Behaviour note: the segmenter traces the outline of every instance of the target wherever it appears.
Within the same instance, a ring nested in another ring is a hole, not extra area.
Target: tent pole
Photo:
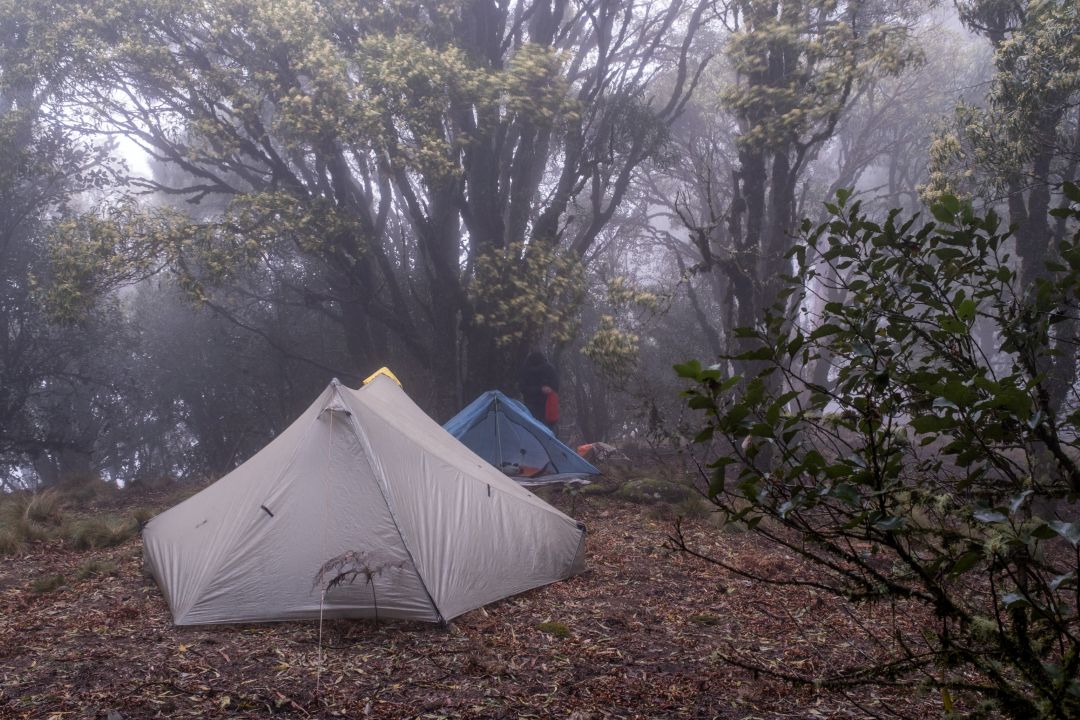
[[[498,468],[502,473],[504,460],[501,439],[501,433],[499,421],[499,399],[497,395],[494,398],[494,420],[496,428],[497,455],[498,459]]]

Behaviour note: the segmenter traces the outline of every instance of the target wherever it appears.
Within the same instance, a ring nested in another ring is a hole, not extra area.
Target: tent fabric
[[[443,425],[444,429],[492,465],[532,484],[583,477],[600,474],[599,470],[559,440],[547,425],[534,418],[524,404],[507,396],[498,390],[483,393]],[[529,473],[527,468],[539,469],[539,473]]]
[[[143,531],[145,563],[159,584],[177,625],[329,618],[391,618],[443,622],[495,600],[568,577],[584,570],[584,527],[516,484],[457,441],[415,405],[393,380],[381,375],[357,391],[333,382],[291,426],[251,459],[206,489],[152,519]],[[333,575],[319,572],[335,559],[358,571],[352,582],[330,583]]]

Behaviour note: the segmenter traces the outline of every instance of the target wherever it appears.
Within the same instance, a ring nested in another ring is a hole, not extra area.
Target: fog
[[[166,2],[141,9],[105,0],[70,6],[38,1],[5,6],[0,23],[0,319],[5,327],[0,355],[0,481],[7,490],[100,479],[121,484],[185,481],[224,474],[275,436],[335,377],[352,386],[381,366],[391,367],[413,399],[441,423],[488,388],[518,394],[518,371],[530,350],[544,351],[560,373],[564,440],[632,447],[672,444],[690,421],[672,365],[694,358],[736,373],[737,328],[755,326],[778,296],[805,218],[821,223],[836,192],[847,187],[872,217],[923,212],[937,198],[954,195],[1017,226],[1013,265],[1027,283],[1072,226],[1044,219],[1078,167],[1078,70],[1063,19],[997,12],[989,2],[933,3],[586,2],[392,6],[350,2],[209,2],[182,11]],[[808,284],[820,300],[796,307],[812,319],[826,300],[844,301],[824,272]],[[836,379],[825,358],[807,371],[826,384]],[[1062,371],[1063,389],[1076,383],[1074,367]],[[991,357],[999,344],[992,332],[983,341]]]

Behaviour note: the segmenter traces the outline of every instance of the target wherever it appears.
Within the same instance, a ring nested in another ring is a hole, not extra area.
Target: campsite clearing
[[[79,552],[54,544],[36,544],[6,560],[0,571],[0,718],[121,717],[479,717],[596,718],[619,717],[821,718],[866,717],[869,711],[927,715],[940,712],[940,700],[903,689],[883,695],[863,689],[851,694],[801,689],[723,663],[719,656],[738,652],[783,669],[817,673],[844,666],[861,654],[874,652],[856,626],[892,620],[848,607],[808,590],[757,587],[715,567],[667,552],[663,546],[673,524],[670,507],[637,505],[608,496],[577,501],[574,515],[589,526],[587,573],[467,613],[447,627],[407,622],[332,621],[323,625],[321,673],[318,622],[310,621],[257,625],[174,627],[159,588],[142,573],[142,547],[138,538],[116,548]],[[762,552],[752,534],[719,531],[705,520],[691,522],[687,530],[703,548],[742,565],[807,576],[808,570],[784,555]],[[37,579],[59,575],[67,580],[45,593],[31,589]],[[94,563],[105,572],[77,574]],[[569,510],[558,495],[552,501]]]

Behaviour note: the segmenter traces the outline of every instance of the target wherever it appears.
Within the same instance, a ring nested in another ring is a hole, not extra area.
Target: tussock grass
[[[74,506],[81,506],[96,502],[114,500],[121,491],[115,484],[103,481],[100,477],[91,476],[89,477],[69,478],[60,487],[64,497]]]
[[[83,580],[96,577],[115,576],[119,574],[119,567],[116,562],[95,559],[86,562],[79,566],[74,575],[76,580]]]
[[[46,490],[39,493],[18,492],[0,496],[0,554],[10,554],[18,551],[28,542],[49,539],[57,535],[66,522],[65,499],[61,493],[55,490]]]
[[[691,622],[699,625],[712,626],[716,626],[722,624],[723,622],[722,618],[711,614],[698,614],[696,615],[692,615],[687,619]]]
[[[158,514],[159,511],[153,508],[145,507],[137,507],[131,511],[131,516],[139,528],[143,527],[148,521]]]
[[[210,479],[196,481],[174,482],[167,486],[168,492],[160,498],[161,507],[171,507],[184,501],[201,491],[212,483]]]
[[[67,584],[65,577],[61,574],[51,574],[39,577],[32,581],[30,588],[31,593],[39,595],[54,592]]]
[[[123,543],[136,534],[138,530],[138,524],[132,519],[121,518],[111,515],[105,515],[72,522],[64,534],[64,539],[77,549],[92,549],[112,547]]]
[[[143,524],[156,513],[153,508],[139,507],[124,515],[109,514],[78,518],[72,516],[70,511],[84,505],[87,497],[102,498],[119,491],[100,488],[105,484],[98,482],[88,490],[79,490],[73,495],[65,489],[50,489],[37,493],[23,492],[0,495],[0,556],[13,554],[24,549],[27,544],[38,541],[61,541],[78,550],[112,547],[123,543],[137,533]]]
[[[15,553],[22,547],[22,543],[21,539],[14,530],[4,527],[0,529],[0,556],[10,555]]]
[[[49,489],[39,493],[29,495],[24,507],[23,513],[27,520],[33,523],[49,526],[61,526],[64,520],[64,514],[65,498],[59,491]]]

